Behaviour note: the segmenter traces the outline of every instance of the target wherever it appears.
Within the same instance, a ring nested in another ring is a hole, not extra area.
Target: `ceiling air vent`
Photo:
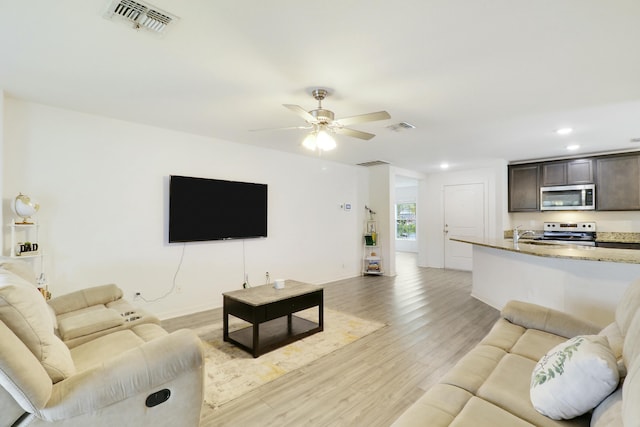
[[[385,161],[379,160],[376,160],[372,161],[360,163],[359,163],[356,165],[367,167],[382,165],[389,164],[391,163]]]
[[[415,129],[415,126],[409,123],[405,122],[399,122],[401,123],[394,124],[387,126],[386,127],[391,130],[397,132],[410,129]]]
[[[131,24],[134,29],[138,30],[142,28],[158,34],[163,34],[170,23],[177,20],[177,17],[150,4],[141,1],[123,0],[114,0],[109,2],[108,8],[104,16],[108,19],[112,19],[117,18]]]

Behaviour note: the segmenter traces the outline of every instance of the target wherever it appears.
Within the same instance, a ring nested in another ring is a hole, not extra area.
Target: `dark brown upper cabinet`
[[[525,164],[521,165],[509,165],[508,194],[508,208],[509,212],[530,212],[539,210],[539,190],[540,184],[539,180],[540,170],[539,164]]]
[[[596,209],[613,211],[620,210],[640,210],[640,154],[633,154],[598,158],[596,161],[597,178],[596,183]]]
[[[508,166],[509,181],[508,186],[508,212],[524,212],[539,211],[540,197],[540,187],[595,183],[596,201],[596,211],[627,211],[640,210],[640,152],[595,156],[583,159],[574,159],[511,165]]]
[[[555,186],[581,184],[590,184],[594,182],[594,174],[593,159],[578,159],[573,160],[542,163],[541,167],[542,181],[541,186]]]

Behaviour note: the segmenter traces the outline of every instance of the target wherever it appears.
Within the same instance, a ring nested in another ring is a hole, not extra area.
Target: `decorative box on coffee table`
[[[275,289],[272,284],[265,285],[223,293],[224,300],[223,307],[223,333],[224,341],[230,342],[247,351],[256,357],[310,335],[323,330],[323,288],[319,286],[287,280],[283,289]],[[250,323],[252,325],[229,333],[229,316],[233,316]],[[318,323],[295,315],[294,313],[318,306]]]

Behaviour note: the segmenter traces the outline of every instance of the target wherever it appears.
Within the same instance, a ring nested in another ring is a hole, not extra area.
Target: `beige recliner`
[[[139,323],[129,322],[104,329],[105,319],[112,316],[106,314],[88,299],[84,307],[76,307],[66,313],[79,310],[80,316],[67,326],[81,326],[87,334],[76,330],[77,337],[85,337],[70,348],[54,332],[54,324],[64,313],[55,314],[50,308],[71,307],[81,293],[48,305],[34,286],[7,269],[0,268],[0,426],[7,426],[198,426],[203,396],[204,368],[201,341],[192,331],[182,330],[169,334],[156,323]],[[115,290],[110,286],[83,294],[97,295]],[[97,326],[91,327],[91,311],[96,311]]]

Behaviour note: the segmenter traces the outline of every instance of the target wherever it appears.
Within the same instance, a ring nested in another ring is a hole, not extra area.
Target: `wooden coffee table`
[[[223,340],[234,344],[252,354],[254,358],[295,341],[323,330],[323,287],[290,280],[286,280],[284,289],[276,289],[270,284],[223,293]],[[318,306],[318,323],[294,315],[292,313]],[[230,315],[250,323],[252,325],[229,333],[229,319]]]

